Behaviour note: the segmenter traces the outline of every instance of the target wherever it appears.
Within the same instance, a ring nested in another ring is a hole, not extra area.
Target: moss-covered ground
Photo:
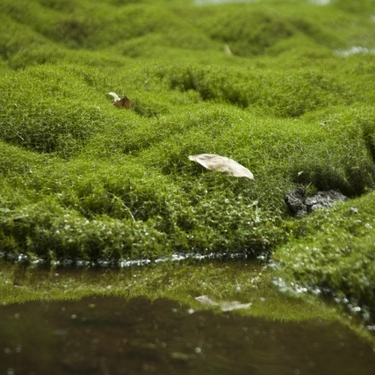
[[[231,253],[270,254],[278,265],[277,272],[283,278],[312,288],[319,287],[371,310],[375,304],[375,221],[374,187],[375,183],[375,62],[373,53],[375,46],[375,3],[370,0],[351,2],[337,0],[323,6],[304,0],[246,2],[231,4],[209,5],[191,1],[63,0],[2,0],[0,7],[0,251],[9,260],[22,255],[49,262],[62,259],[89,260],[153,259],[175,253]],[[337,188],[351,199],[330,210],[317,212],[303,219],[292,219],[282,198],[299,184],[308,187],[308,192]],[[213,153],[233,158],[251,170],[256,180],[236,179],[224,174],[207,171],[187,158],[189,154]],[[132,104],[131,110],[114,107],[109,91],[130,97]],[[353,47],[361,47],[362,53],[346,54]]]

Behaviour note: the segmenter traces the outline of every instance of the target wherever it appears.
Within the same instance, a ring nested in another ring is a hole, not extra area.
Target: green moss
[[[287,40],[292,40],[300,34],[304,34],[310,39],[326,45],[340,44],[338,35],[326,32],[315,23],[311,22],[311,13],[308,19],[295,15],[293,17],[266,6],[256,6],[252,8],[246,8],[238,6],[232,6],[231,16],[229,18],[227,13],[221,12],[211,19],[202,21],[201,27],[214,38],[228,44],[235,55],[250,57],[269,53],[275,46]],[[236,22],[232,21],[236,18]]]
[[[90,100],[95,93],[93,92],[92,83],[99,76],[98,72],[93,73],[87,70],[65,67],[58,69],[50,67],[38,67],[4,77],[0,84],[1,90],[6,93],[2,98],[2,102],[7,105],[2,106],[1,115],[3,120],[1,132],[1,140],[21,146],[30,150],[46,153],[55,152],[65,155],[72,153],[84,143],[87,138],[97,130],[103,120],[100,108]]]
[[[298,183],[313,184],[316,189],[340,189],[344,194],[357,195],[373,187],[375,171],[373,164],[373,109],[362,105],[347,107],[343,105],[315,111],[317,101],[321,107],[325,93],[341,104],[344,90],[333,75],[327,81],[327,73],[317,76],[301,72],[300,77],[283,76],[292,78],[287,84],[299,91],[301,79],[316,83],[315,88],[308,83],[303,97],[290,93],[285,97],[269,96],[259,92],[256,99],[248,99],[247,75],[237,68],[230,71],[229,80],[234,84],[228,86],[215,67],[206,68],[198,65],[167,69],[164,65],[144,67],[126,78],[128,89],[133,105],[131,111],[119,110],[113,106],[107,92],[114,89],[121,94],[119,86],[96,69],[63,64],[34,67],[3,77],[2,87],[12,87],[3,98],[3,123],[1,136],[4,141],[37,153],[47,161],[45,165],[18,163],[18,149],[8,147],[3,169],[16,176],[4,189],[9,194],[11,186],[30,200],[28,210],[35,210],[34,221],[51,228],[56,228],[44,215],[44,196],[51,196],[59,209],[54,214],[73,209],[78,222],[86,220],[102,222],[106,227],[108,220],[118,220],[120,226],[130,218],[159,232],[162,246],[167,254],[174,250],[191,251],[247,251],[257,253],[284,244],[289,235],[281,219],[288,214],[282,197]],[[249,167],[255,175],[255,182],[233,179],[221,174],[203,172],[202,168],[188,160],[188,154],[209,152],[230,156]],[[14,243],[14,252],[27,251],[26,236],[33,237],[40,256],[50,257],[48,243],[33,231],[19,238],[20,246],[15,245],[18,235],[6,229],[3,239],[7,249]],[[102,239],[90,236],[82,240],[85,244],[75,242],[76,231],[63,233],[72,245],[69,255],[74,256],[74,246],[80,249],[75,255],[81,258],[96,240],[96,251],[89,251],[91,257],[108,255]],[[115,258],[127,256],[147,256],[148,252],[133,251],[129,246],[120,246]],[[268,75],[264,90],[288,92]],[[299,112],[300,119],[295,119],[296,112],[286,115],[289,99],[291,109]],[[256,71],[251,76],[260,84],[263,73]],[[274,114],[266,117],[267,110],[282,111],[277,119]],[[138,83],[147,85],[147,92],[137,90]],[[71,162],[54,161],[56,155]],[[140,234],[146,244],[150,242],[146,234]],[[19,169],[32,172],[18,176]],[[46,238],[54,238],[50,229]],[[354,91],[351,101],[358,100]],[[303,108],[293,105],[294,100]],[[247,103],[245,110],[240,104]]]
[[[283,265],[284,276],[311,285],[328,286],[340,294],[352,295],[361,303],[373,304],[372,229],[357,225],[355,219],[372,225],[368,218],[341,220],[351,202],[329,212],[321,212],[302,220],[291,220],[282,198],[298,184],[311,187],[309,191],[338,189],[364,206],[359,212],[371,212],[370,196],[375,184],[375,113],[373,109],[375,65],[371,53],[344,57],[338,53],[357,45],[372,51],[374,36],[371,1],[361,1],[351,5],[338,0],[324,7],[297,0],[285,2],[267,0],[257,3],[210,6],[197,6],[190,2],[105,0],[97,4],[87,0],[3,0],[0,7],[0,170],[3,177],[0,189],[0,250],[16,254],[27,253],[31,258],[118,259],[147,257],[154,258],[175,252],[247,252],[253,254],[273,253]],[[187,156],[199,153],[215,153],[233,158],[250,169],[255,177],[254,182],[204,170],[200,165],[190,162]],[[133,104],[130,110],[117,109],[108,93],[112,91],[128,96]],[[292,261],[303,256],[297,268]]]
[[[164,69],[157,73],[169,84],[170,88],[183,91],[194,90],[198,92],[203,100],[212,100],[220,102],[227,102],[268,116],[287,117],[297,117],[319,108],[325,108],[327,104],[334,105],[348,105],[358,101],[367,102],[366,96],[372,94],[372,90],[367,94],[355,90],[343,80],[337,76],[337,72],[324,71],[319,69],[302,69],[287,71],[251,69],[235,69],[228,67],[224,70],[220,67],[210,66],[206,68],[199,66],[179,66],[168,70]],[[365,80],[360,82],[365,84]]]
[[[372,311],[375,302],[374,297],[375,273],[374,262],[375,214],[373,202],[375,194],[371,193],[361,198],[338,205],[329,212],[322,210],[318,211],[309,217],[299,221],[295,229],[294,240],[277,250],[274,256],[274,260],[281,263],[283,267],[281,273],[285,274],[288,279],[297,280],[303,285],[327,288],[330,293],[337,294],[339,298],[347,296],[353,305],[367,306]]]

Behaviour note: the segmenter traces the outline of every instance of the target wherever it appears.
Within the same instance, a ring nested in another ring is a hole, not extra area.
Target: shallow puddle
[[[194,309],[167,299],[157,299],[153,301],[143,298],[135,298],[128,300],[118,297],[90,296],[77,301],[29,302],[22,304],[11,304],[0,307],[0,374],[141,374],[145,373],[164,374],[260,374],[266,375],[343,374],[375,375],[375,356],[372,348],[344,326],[336,322],[317,320],[300,323],[275,321],[244,316],[238,311],[226,312]]]

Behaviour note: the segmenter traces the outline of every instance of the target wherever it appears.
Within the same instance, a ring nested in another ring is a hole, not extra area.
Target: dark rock
[[[306,197],[306,190],[302,187],[298,187],[294,190],[286,195],[284,199],[288,207],[294,216],[301,217],[316,210],[320,208],[327,208],[331,207],[335,203],[344,201],[348,198],[340,192],[336,190],[321,191],[317,192],[314,196]]]
[[[288,194],[286,195],[284,199],[287,205],[294,216],[301,217],[307,214],[307,208],[305,202],[305,189],[301,187],[297,187],[297,188]]]

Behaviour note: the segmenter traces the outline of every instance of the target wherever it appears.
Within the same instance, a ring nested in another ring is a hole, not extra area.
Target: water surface
[[[165,298],[152,301],[144,298],[127,299],[116,297],[90,296],[77,301],[33,302],[0,306],[0,374],[141,374],[145,373],[162,374],[260,374],[268,375],[331,374],[352,374],[375,375],[375,356],[370,346],[341,324],[317,319],[301,323],[286,323],[241,315],[240,310],[229,312],[207,310],[203,305],[201,311]]]

